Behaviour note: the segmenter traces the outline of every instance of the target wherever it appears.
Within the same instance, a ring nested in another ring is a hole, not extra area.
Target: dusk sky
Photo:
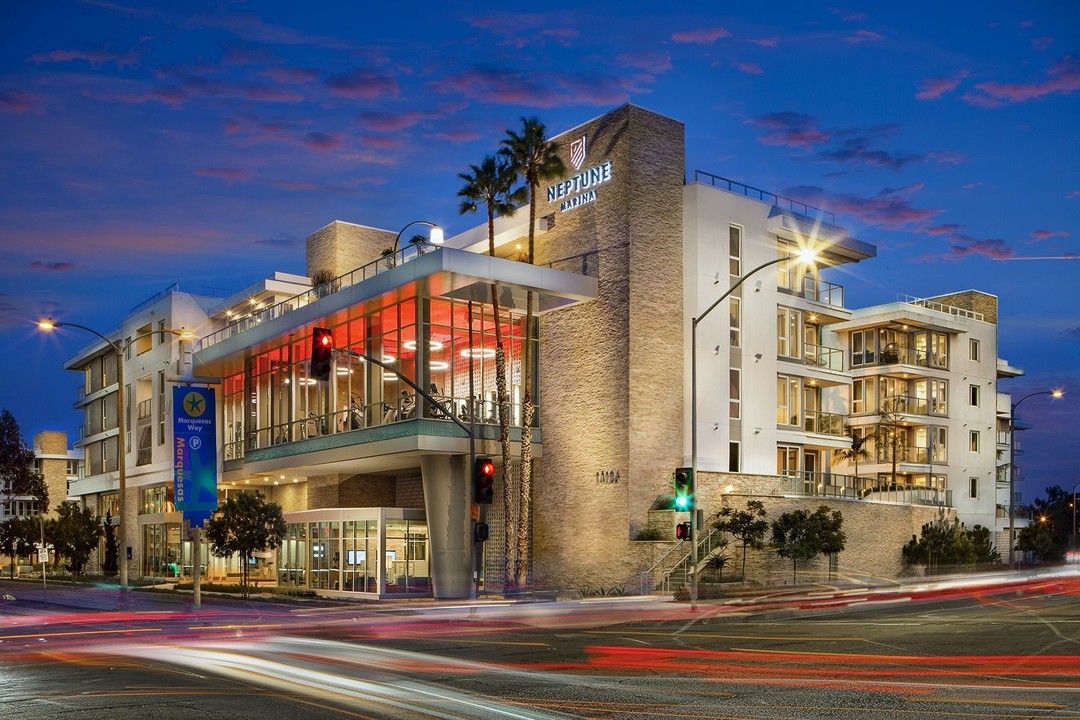
[[[919,2],[818,6],[798,2],[742,3],[547,2],[518,7],[504,3],[56,2],[4,3],[0,50],[0,335],[5,349],[0,406],[11,409],[27,437],[43,429],[65,429],[73,439],[83,419],[72,407],[81,378],[61,363],[93,339],[80,331],[46,336],[31,324],[46,315],[107,331],[143,300],[174,282],[193,292],[204,286],[237,291],[276,270],[304,274],[304,237],[335,219],[397,230],[412,219],[436,220],[451,235],[480,222],[457,214],[458,173],[496,149],[506,129],[535,114],[555,135],[629,101],[686,123],[688,172],[703,170],[832,210],[853,236],[878,246],[878,258],[826,276],[846,287],[846,305],[855,307],[976,288],[1000,297],[999,354],[1028,374],[1000,385],[1016,397],[1057,386],[1067,392],[1061,401],[1032,397],[1024,405],[1024,501],[1056,483],[1069,490],[1080,478],[1080,3],[1074,1],[953,3]]]

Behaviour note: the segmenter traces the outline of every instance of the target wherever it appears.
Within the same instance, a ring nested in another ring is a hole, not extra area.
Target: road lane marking
[[[83,636],[90,635],[113,634],[113,635],[124,634],[154,632],[161,632],[163,628],[147,628],[143,629],[118,629],[104,630],[82,631],[75,631],[56,633],[40,633],[17,635],[0,635],[0,640],[33,638],[54,637]]]
[[[793,641],[813,642],[836,641],[853,641],[866,642],[866,638],[856,637],[796,637],[740,635],[730,635],[706,633],[680,633],[678,637],[690,637],[722,639]],[[585,631],[584,634],[615,635],[626,636],[637,635],[674,637],[674,633],[669,633],[653,631],[598,631]]]

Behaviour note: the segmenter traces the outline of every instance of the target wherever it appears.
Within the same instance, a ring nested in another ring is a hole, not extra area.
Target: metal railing
[[[699,170],[695,170],[694,182],[708,182],[711,186],[721,188],[733,193],[756,198],[761,201],[770,203],[775,206],[787,208],[791,211],[812,219],[820,218],[835,226],[836,221],[835,213],[766,191],[729,179]]]
[[[224,443],[226,460],[244,458],[245,452],[332,435],[417,419],[417,408],[411,396],[365,404],[354,402],[349,407],[323,415],[308,413],[294,420],[256,428],[247,432],[238,423],[233,432],[233,437]],[[438,396],[435,398],[454,410],[457,417],[467,424],[472,416],[475,424],[499,424],[497,402],[473,399],[471,406],[474,415],[470,416],[470,404],[466,397]],[[520,426],[522,409],[520,403],[510,403],[511,426]],[[428,407],[423,417],[427,419],[451,421],[438,407]],[[538,404],[535,408],[533,425],[537,428],[540,409]]]
[[[838,371],[843,371],[843,351],[837,349],[810,343],[804,343],[803,350],[803,357],[805,364],[809,366]]]
[[[817,411],[805,411],[803,421],[804,431],[808,433],[822,434],[836,436],[844,436],[845,416],[840,414]]]
[[[895,482],[882,478],[802,471],[781,473],[787,484],[783,494],[804,497],[826,497],[875,502],[887,502],[913,505],[952,506],[952,494],[949,490],[901,482]]]
[[[284,300],[274,305],[263,308],[235,320],[226,327],[199,339],[195,345],[195,350],[199,351],[320,299],[350,286],[358,284],[379,274],[427,253],[436,252],[439,248],[425,243],[417,244],[410,243],[391,254],[389,253],[350,272]]]
[[[924,446],[901,446],[894,448],[897,462],[921,464],[929,464],[929,449]],[[892,463],[893,455],[886,441],[880,444],[876,456],[876,461],[880,463]],[[933,462],[943,464],[947,462],[947,458],[944,453],[944,447],[936,444]]]
[[[923,299],[904,294],[900,294],[896,297],[902,302],[922,307],[947,314],[976,320],[980,321],[984,321],[984,315],[981,313],[948,305],[931,300]]]
[[[149,420],[151,416],[151,407],[152,399],[147,399],[137,404],[137,410],[136,415],[138,421],[142,421]]]

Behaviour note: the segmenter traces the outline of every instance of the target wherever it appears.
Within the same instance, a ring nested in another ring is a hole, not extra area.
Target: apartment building
[[[531,368],[539,407],[532,431],[536,469],[529,516],[531,582],[535,587],[649,586],[664,557],[680,558],[672,529],[680,517],[669,507],[673,469],[689,464],[696,432],[698,505],[708,518],[726,504],[762,497],[773,512],[825,503],[842,510],[851,530],[839,565],[890,575],[901,571],[899,548],[924,522],[953,514],[985,525],[995,518],[999,373],[993,297],[977,292],[853,311],[845,305],[841,266],[874,259],[875,247],[851,236],[829,212],[702,171],[687,177],[682,123],[627,104],[558,136],[569,177],[541,190],[535,266],[517,260],[529,230],[527,211],[495,220],[496,257],[487,257],[487,225],[478,225],[440,244],[400,244],[402,234],[336,220],[307,238],[305,277],[276,274],[226,299],[171,292],[134,311],[111,336],[125,348],[127,511],[134,565],[143,574],[190,571],[191,549],[171,504],[171,370],[179,360],[193,375],[218,378],[219,496],[256,489],[284,508],[289,528],[284,547],[258,559],[258,573],[281,584],[378,597],[463,597],[481,587],[499,590],[505,561],[504,506],[495,379],[497,328],[506,353],[512,465],[520,455],[522,374]],[[116,506],[115,354],[101,342],[79,353],[66,367],[84,372],[87,475],[72,491],[103,511]],[[499,465],[493,504],[473,503],[469,448]],[[848,432],[880,434],[883,423],[899,438],[886,458],[880,440],[856,468],[836,458],[852,445]],[[337,351],[329,381],[313,377],[309,363],[315,329],[330,331]],[[819,253],[818,268],[807,272],[785,257],[806,247]],[[538,315],[533,343],[526,342],[526,304],[531,292]],[[211,560],[210,576],[236,573],[235,561]],[[636,540],[649,527],[662,527],[671,540]],[[731,296],[698,322],[719,296],[743,278]],[[170,332],[180,326],[195,332],[190,345]],[[477,539],[476,523],[489,525],[489,539]],[[898,417],[882,421],[882,407],[894,408]],[[696,350],[697,382],[690,378]]]

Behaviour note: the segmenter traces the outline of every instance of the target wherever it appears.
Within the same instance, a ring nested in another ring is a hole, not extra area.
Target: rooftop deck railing
[[[437,251],[437,247],[422,243],[411,243],[392,254],[388,253],[377,259],[358,268],[273,305],[254,311],[247,315],[231,322],[228,326],[206,336],[196,342],[195,350],[200,351],[217,343],[325,297],[347,287],[358,284],[379,274],[427,253]]]
[[[976,320],[980,321],[984,321],[984,314],[934,301],[904,294],[899,294],[898,298],[901,302],[927,308],[939,312],[947,314]]]
[[[726,178],[695,169],[694,182],[701,182],[738,194],[757,199],[813,219],[821,218],[831,224],[836,224],[835,213],[773,193],[763,190]]]

